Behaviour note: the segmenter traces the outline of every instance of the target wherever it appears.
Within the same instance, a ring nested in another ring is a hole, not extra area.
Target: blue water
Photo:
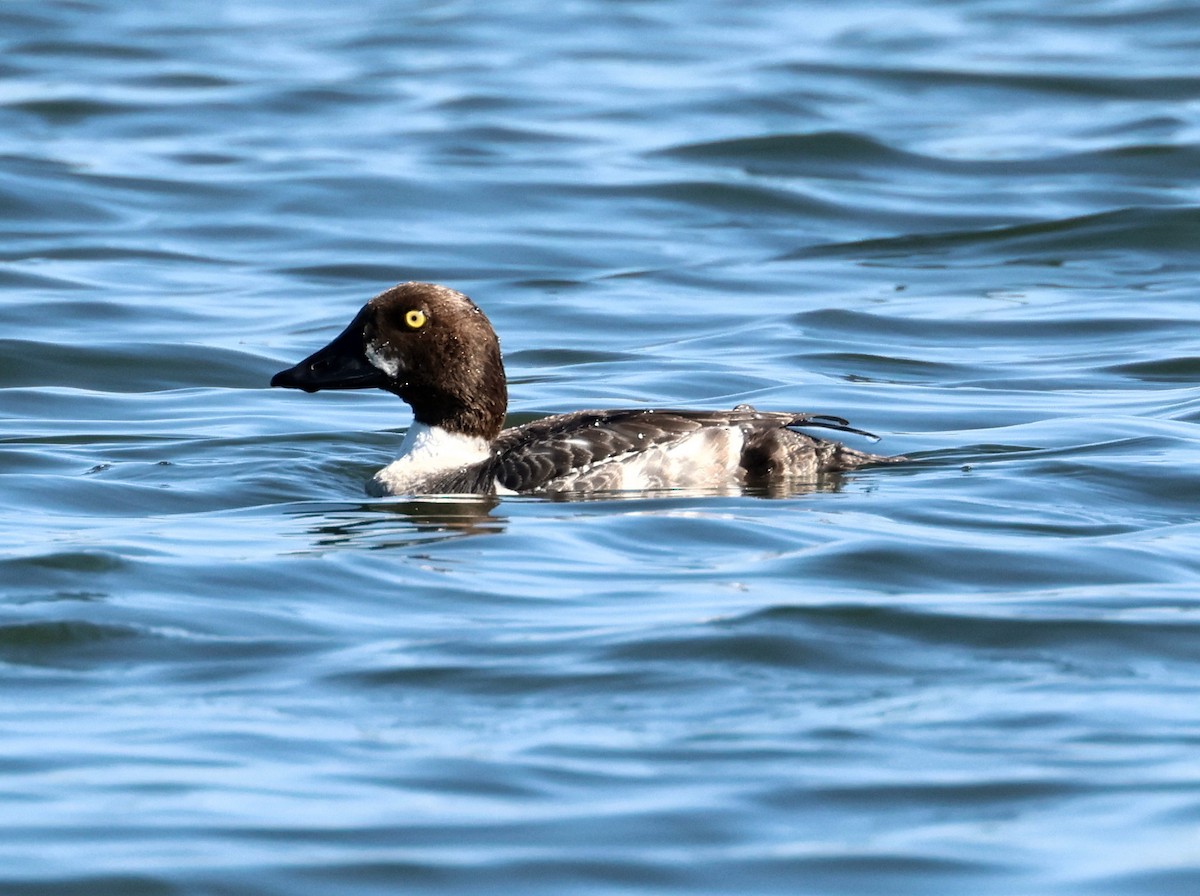
[[[1193,894],[1200,891],[1200,483],[1197,479],[1200,359],[1200,6],[1151,0],[1045,3],[1017,0],[722,4],[641,0],[543,3],[64,2],[0,4],[0,894],[212,894]],[[329,341],[369,296],[406,278],[439,281],[473,295],[502,334],[515,421],[580,407],[753,405],[842,415],[885,439],[854,446],[912,457],[783,499],[683,495],[567,503],[521,498],[454,503],[365,499],[362,482],[393,456],[410,418],[387,394],[270,391],[269,375]]]

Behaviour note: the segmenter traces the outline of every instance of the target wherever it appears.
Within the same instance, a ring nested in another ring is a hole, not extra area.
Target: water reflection
[[[732,485],[707,488],[673,488],[630,491],[557,492],[546,495],[541,499],[556,503],[630,502],[643,500],[720,498],[741,496],[772,499],[793,498],[815,493],[831,493],[839,491],[846,480],[846,473],[825,473],[813,479],[777,480],[763,485],[747,486]]]
[[[441,542],[469,536],[498,534],[506,529],[507,517],[491,515],[501,501],[493,496],[442,496],[344,505],[308,504],[290,514],[311,523],[308,529],[315,549],[358,547],[380,549]]]
[[[493,512],[503,504],[513,507],[513,502],[586,505],[609,503],[622,506],[620,513],[646,502],[679,501],[711,498],[744,497],[775,499],[796,498],[811,494],[840,492],[847,480],[862,475],[831,473],[814,479],[772,483],[768,486],[621,491],[567,492],[501,498],[493,495],[463,495],[431,496],[349,504],[307,503],[289,512],[292,517],[313,521],[309,529],[317,548],[356,546],[378,548],[445,540],[467,536],[498,534],[506,529],[510,517]]]

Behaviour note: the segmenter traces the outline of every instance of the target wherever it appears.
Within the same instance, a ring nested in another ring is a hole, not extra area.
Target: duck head
[[[379,388],[399,396],[411,406],[417,422],[492,440],[502,428],[507,404],[506,380],[497,336],[484,313],[464,294],[436,284],[410,282],[397,285],[370,300],[334,340],[292,367],[275,374],[269,385],[312,392],[327,389],[356,389]]]

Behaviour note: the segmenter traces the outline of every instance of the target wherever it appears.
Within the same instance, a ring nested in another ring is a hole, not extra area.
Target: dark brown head
[[[273,376],[270,385],[304,390],[380,388],[398,395],[412,407],[417,422],[491,439],[502,429],[507,403],[506,380],[497,337],[487,317],[466,295],[436,284],[410,282],[397,285],[370,300],[336,339],[296,365]]]

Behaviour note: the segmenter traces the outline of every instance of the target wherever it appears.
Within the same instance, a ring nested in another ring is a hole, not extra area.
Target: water
[[[1025,0],[753,5],[582,0],[564,4],[7,3],[0,7],[0,497],[0,892],[7,894],[759,893],[1192,894],[1200,887],[1200,771],[1197,477],[1200,9],[1154,0],[1045,4]],[[467,291],[489,312],[504,341],[516,420],[581,407],[754,405],[843,415],[886,438],[870,448],[915,458],[782,500],[694,495],[561,503],[522,498],[464,503],[364,499],[362,481],[392,456],[409,417],[382,392],[306,395],[265,388],[271,374],[329,340],[367,297],[401,279],[431,279]]]

